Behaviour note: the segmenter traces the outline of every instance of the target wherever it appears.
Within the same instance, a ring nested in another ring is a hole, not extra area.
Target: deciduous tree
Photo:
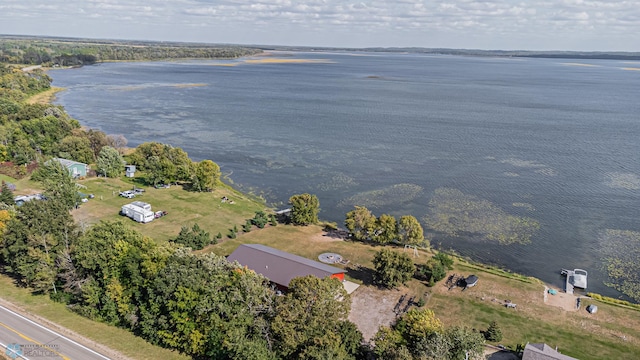
[[[40,166],[32,175],[32,179],[40,182],[45,190],[44,193],[48,199],[59,199],[61,202],[68,210],[73,208],[80,203],[80,196],[79,196],[75,180],[70,176],[68,169],[63,166],[59,161],[53,160],[49,160]]]
[[[387,249],[382,249],[374,255],[373,263],[375,269],[374,278],[375,282],[380,285],[385,287],[392,288],[405,283],[412,277],[415,271],[415,267],[410,257],[404,253],[400,253],[396,251]]]
[[[98,156],[96,164],[98,173],[104,176],[113,178],[118,177],[122,173],[124,161],[122,157],[118,151],[114,148],[109,146],[102,147]]]
[[[341,330],[341,323],[346,321],[350,306],[349,297],[340,281],[330,278],[320,279],[314,276],[308,276],[294,279],[290,282],[288,293],[278,299],[274,318],[271,327],[276,340],[276,345],[279,352],[285,359],[310,358],[318,358],[348,359],[352,358],[345,346],[335,334]]]
[[[318,198],[314,195],[306,193],[290,196],[289,203],[291,206],[291,220],[294,225],[308,225],[318,223],[318,214],[320,210],[320,204]]]
[[[397,236],[396,226],[396,219],[392,215],[382,214],[376,221],[375,229],[373,233],[372,240],[377,243],[382,244],[387,244],[394,240]]]
[[[376,218],[366,207],[356,206],[354,209],[346,214],[345,225],[355,240],[364,241],[370,240],[376,227]]]
[[[406,215],[401,217],[398,222],[397,229],[398,238],[401,243],[407,245],[423,245],[425,240],[422,227],[419,222],[415,217],[410,215]]]
[[[192,176],[192,186],[195,190],[200,191],[209,191],[215,188],[219,184],[221,175],[220,168],[217,164],[210,160],[203,160],[196,164],[194,173]]]

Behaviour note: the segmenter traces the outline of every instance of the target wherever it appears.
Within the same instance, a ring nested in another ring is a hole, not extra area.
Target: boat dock
[[[562,275],[566,276],[565,291],[568,294],[574,294],[574,286],[582,289],[586,289],[587,285],[587,271],[580,269],[576,269],[572,270],[562,269],[561,272]]]
[[[573,294],[574,292],[574,287],[571,281],[570,281],[573,277],[573,271],[571,270],[562,269],[561,274],[566,276],[565,292],[568,294]]]

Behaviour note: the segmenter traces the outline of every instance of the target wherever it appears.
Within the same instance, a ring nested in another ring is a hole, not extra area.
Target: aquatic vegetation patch
[[[515,158],[509,158],[507,159],[501,160],[500,163],[507,164],[517,167],[526,168],[546,168],[547,166],[543,164],[539,163],[535,161],[526,160]]]
[[[528,203],[518,202],[516,202],[511,205],[515,207],[523,208],[529,211],[535,211],[535,210],[534,206]]]
[[[557,174],[557,173],[554,169],[550,168],[541,168],[534,171],[535,173],[547,176],[556,176]]]
[[[330,191],[348,188],[359,185],[358,184],[355,179],[351,177],[344,173],[339,172],[330,174],[330,177],[325,181],[317,185],[317,189],[321,191]]]
[[[438,188],[429,202],[429,212],[423,219],[430,229],[453,236],[458,236],[464,233],[469,234],[481,240],[506,245],[517,243],[524,244],[531,242],[531,238],[540,227],[539,222],[531,218],[511,215],[489,201],[469,194],[465,194],[459,190],[451,188]]]
[[[379,208],[390,205],[400,204],[411,201],[417,197],[422,193],[423,189],[421,186],[413,184],[402,183],[379,189],[359,193],[341,201],[339,205],[342,206],[351,206],[355,205],[362,206],[369,208]]]
[[[640,232],[626,230],[606,229],[599,235],[600,250],[603,257],[604,269],[610,279],[604,284],[615,289],[630,297],[636,301],[640,302]]]
[[[608,187],[615,188],[631,190],[636,190],[640,189],[640,178],[637,174],[630,173],[610,172],[605,175],[606,177],[605,183]]]

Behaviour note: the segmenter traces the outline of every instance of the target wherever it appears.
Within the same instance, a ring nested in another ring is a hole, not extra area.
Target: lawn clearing
[[[158,189],[119,179],[99,178],[91,178],[78,182],[84,186],[80,191],[87,194],[94,194],[94,199],[82,204],[79,209],[72,210],[72,215],[81,226],[85,227],[103,220],[111,221],[120,220],[141,233],[152,238],[157,241],[166,241],[178,235],[182,226],[191,226],[195,223],[214,237],[219,231],[224,237],[235,224],[239,229],[246,219],[252,218],[257,210],[268,210],[265,205],[254,200],[245,195],[238,192],[227,186],[222,186],[211,192],[192,192],[184,190],[181,186],[174,186],[164,189]],[[146,224],[141,224],[119,214],[122,205],[127,204],[135,201],[141,201],[151,204],[153,211],[167,211],[168,215]],[[118,195],[120,191],[133,189],[134,185],[138,188],[142,188],[146,191],[141,195],[129,200]],[[221,202],[223,196],[233,201]]]

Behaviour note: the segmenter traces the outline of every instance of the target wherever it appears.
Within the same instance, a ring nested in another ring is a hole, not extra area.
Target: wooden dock
[[[565,288],[565,292],[568,294],[573,294],[574,292],[574,287],[571,281],[574,275],[574,271],[565,269],[562,269],[561,274],[566,276]]]

